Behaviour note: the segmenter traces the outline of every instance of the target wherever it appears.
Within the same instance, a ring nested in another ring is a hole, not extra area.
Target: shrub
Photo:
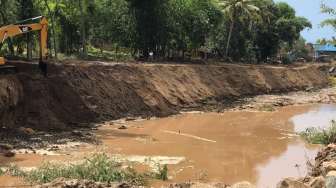
[[[310,143],[315,144],[320,144],[327,145],[331,143],[335,143],[336,141],[336,123],[334,120],[331,122],[331,126],[325,129],[317,128],[308,128],[304,131],[300,133],[301,136]]]

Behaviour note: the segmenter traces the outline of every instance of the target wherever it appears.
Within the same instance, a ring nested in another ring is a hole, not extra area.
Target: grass
[[[336,123],[334,120],[331,122],[331,126],[325,129],[317,128],[309,128],[304,131],[300,133],[300,136],[310,143],[315,144],[320,144],[327,145],[336,142]]]
[[[336,87],[336,77],[330,76],[329,78],[329,82],[332,87]]]
[[[144,173],[140,173],[136,172],[133,168],[128,167],[126,168],[122,168],[121,164],[110,158],[105,154],[96,154],[91,157],[83,162],[79,164],[67,165],[62,165],[47,163],[36,169],[28,172],[21,171],[17,166],[10,166],[6,173],[13,176],[23,177],[28,181],[34,183],[48,183],[53,181],[59,178],[74,179],[83,180],[88,180],[96,182],[102,182],[106,183],[113,182],[126,182],[132,185],[137,186],[142,186],[147,185],[149,179],[153,179],[168,180],[168,169],[165,165],[162,169],[160,166],[158,172]]]
[[[128,61],[133,60],[133,58],[130,52],[121,51],[117,53],[116,52],[112,50],[113,51],[106,50],[100,51],[99,49],[92,47],[94,46],[89,46],[88,50],[88,54],[89,58],[94,59],[100,59],[110,61]]]
[[[274,105],[273,107],[271,104],[265,104],[263,105],[258,108],[260,112],[261,111],[267,112],[271,112],[275,111]]]

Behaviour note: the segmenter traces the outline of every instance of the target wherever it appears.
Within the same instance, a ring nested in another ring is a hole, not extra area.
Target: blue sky
[[[330,17],[330,16],[320,13],[320,8],[321,0],[274,0],[277,2],[286,2],[296,9],[297,16],[307,17],[306,18],[312,22],[313,28],[313,29],[306,30],[302,32],[302,36],[308,41],[306,42],[316,42],[317,39],[322,38],[331,39],[332,35],[336,37],[336,31],[335,31],[330,27],[325,27],[321,28],[320,25],[321,21],[322,21],[326,18]],[[335,8],[336,8],[336,0],[326,0],[327,4]]]

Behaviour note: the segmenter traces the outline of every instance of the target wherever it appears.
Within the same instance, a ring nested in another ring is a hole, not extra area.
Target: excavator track
[[[0,66],[0,75],[18,74],[16,73],[18,73],[17,67],[16,66],[6,65],[2,65],[4,66]]]

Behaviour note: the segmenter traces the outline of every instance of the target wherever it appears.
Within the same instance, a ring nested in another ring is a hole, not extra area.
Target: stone
[[[336,170],[336,161],[330,161],[326,162],[323,162],[322,165],[322,172],[326,174],[328,174],[329,171],[333,171]]]
[[[326,181],[325,179],[326,183],[326,188],[335,188],[336,186],[336,171],[330,171],[326,176]]]
[[[121,126],[117,129],[123,130],[128,129],[127,126],[123,125]]]
[[[0,144],[0,151],[3,150],[12,150],[13,148],[13,146],[9,144]]]
[[[277,188],[311,188],[303,183],[293,178],[287,178],[283,180],[277,184]]]
[[[324,188],[326,187],[326,183],[324,178],[321,176],[315,178],[314,179],[313,177],[309,184],[310,187],[313,188]]]
[[[255,186],[248,182],[240,182],[238,183],[237,183],[231,186],[231,188],[255,188]]]
[[[15,153],[11,151],[7,151],[3,152],[3,155],[6,157],[14,157],[15,155]]]
[[[35,134],[35,131],[31,128],[20,127],[19,130],[20,132],[27,135],[31,135]]]
[[[80,137],[83,137],[84,136],[82,132],[77,130],[73,130],[75,131],[72,131],[72,135]]]

